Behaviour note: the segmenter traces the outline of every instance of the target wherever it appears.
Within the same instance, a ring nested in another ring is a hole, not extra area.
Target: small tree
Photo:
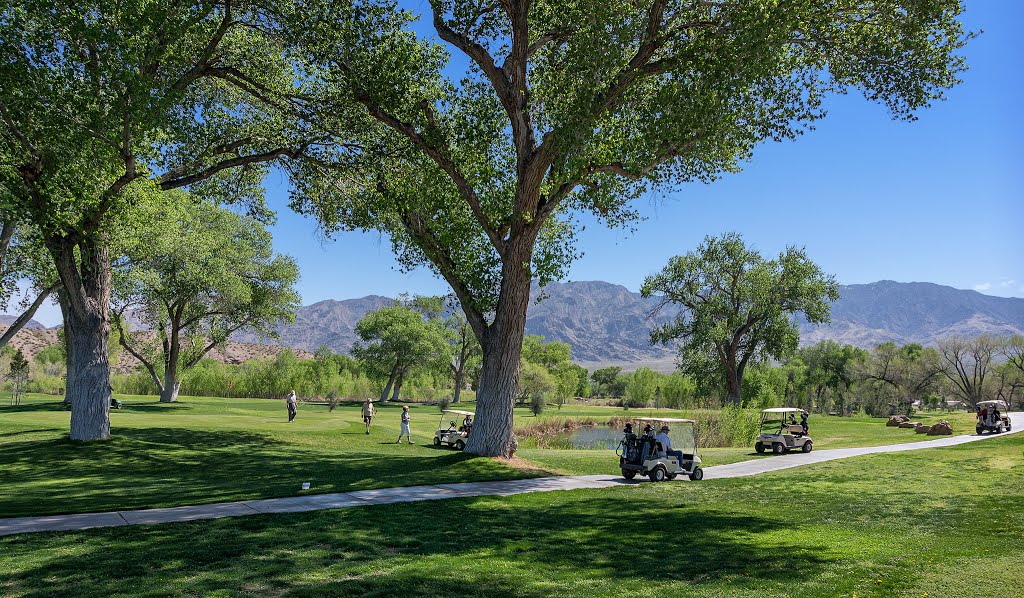
[[[370,377],[384,383],[380,397],[381,401],[394,400],[398,400],[403,382],[414,369],[431,368],[442,362],[450,362],[449,347],[443,323],[438,318],[426,319],[423,314],[412,307],[400,304],[384,307],[368,313],[355,327],[360,340],[352,350],[353,355],[363,363]]]
[[[747,246],[739,233],[727,233],[720,238],[708,236],[696,250],[683,256],[673,257],[660,273],[646,278],[640,293],[645,297],[660,296],[659,309],[671,303],[685,308],[669,323],[656,327],[651,334],[652,343],[660,342],[664,344],[680,341],[680,367],[696,378],[714,378],[725,386],[729,399],[736,405],[740,405],[743,372],[750,360],[780,360],[796,351],[800,337],[792,316],[800,312],[810,324],[829,322],[831,302],[838,299],[838,285],[832,275],[826,275],[801,249],[790,245],[775,260],[766,260],[755,250]]]
[[[292,321],[300,299],[294,288],[299,272],[293,258],[274,254],[270,233],[257,221],[183,192],[166,192],[130,212],[135,234],[126,242],[125,255],[114,270],[114,322],[120,345],[143,364],[160,391],[160,402],[176,402],[181,381],[180,371],[195,366],[208,352],[225,343],[231,335],[242,328],[272,338],[277,322]],[[128,310],[156,333],[156,347],[147,348],[141,335],[126,330],[123,321]]]
[[[25,386],[29,376],[29,364],[19,348],[11,358],[9,369],[9,376],[12,386],[12,405],[20,405],[25,390]]]
[[[642,407],[647,405],[655,398],[655,391],[658,384],[658,374],[649,368],[642,367],[634,371],[626,388],[624,406],[631,407]]]

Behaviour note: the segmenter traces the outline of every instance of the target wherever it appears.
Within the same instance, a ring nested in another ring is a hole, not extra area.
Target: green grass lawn
[[[955,447],[855,458],[748,478],[626,486],[615,488],[373,506],[300,514],[257,516],[188,523],[0,537],[0,596],[206,595],[227,596],[528,596],[810,596],[1003,597],[1024,595],[1015,578],[1024,554],[1024,436],[1018,435]]]
[[[113,439],[79,446],[66,440],[69,416],[54,396],[30,395],[20,407],[8,407],[6,397],[0,399],[0,516],[34,515],[157,507],[435,483],[521,478],[552,473],[617,473],[617,460],[611,451],[522,450],[522,454],[537,470],[516,469],[499,460],[470,457],[447,448],[436,449],[429,444],[440,416],[435,406],[411,405],[415,446],[391,444],[397,436],[400,405],[381,405],[371,436],[365,435],[357,405],[344,405],[330,413],[325,405],[302,404],[297,420],[288,425],[283,401],[184,397],[177,404],[160,404],[155,397],[121,397],[126,408],[111,411]],[[816,448],[907,442],[924,438],[909,431],[886,428],[880,419],[811,417]],[[589,416],[601,419],[625,413],[619,408],[566,406],[560,415],[553,407],[540,417]],[[752,458],[753,454],[748,447],[703,450],[706,466]],[[533,417],[526,410],[516,409],[517,422],[527,422]],[[640,417],[653,411],[633,409],[627,413]],[[299,491],[301,482],[311,481],[310,491]],[[662,410],[662,414],[679,416],[685,413]]]

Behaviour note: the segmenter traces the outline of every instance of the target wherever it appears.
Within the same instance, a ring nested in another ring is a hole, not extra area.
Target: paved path
[[[473,482],[392,488],[338,493],[154,509],[0,519],[0,536],[31,532],[60,531],[143,524],[155,524],[258,514],[299,512],[367,505],[479,496],[505,496],[524,493],[608,487],[643,483],[638,480],[628,481],[618,476],[602,475],[566,476],[505,481]],[[945,437],[923,441],[881,446],[827,450],[763,457],[736,463],[705,468],[705,480],[741,477],[867,454],[896,452],[961,445],[1003,435],[978,436],[974,434]],[[1024,413],[1010,413],[1014,433],[1024,430]]]

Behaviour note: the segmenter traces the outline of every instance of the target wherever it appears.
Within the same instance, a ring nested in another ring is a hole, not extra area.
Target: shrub
[[[447,395],[443,395],[438,399],[438,404],[439,410],[443,412],[444,410],[448,409],[452,402],[452,397]]]
[[[529,408],[535,417],[543,412],[546,405],[544,395],[540,393],[531,394]]]

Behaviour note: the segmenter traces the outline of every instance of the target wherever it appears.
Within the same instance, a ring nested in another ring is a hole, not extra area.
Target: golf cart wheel
[[[783,454],[786,450],[785,446],[781,443],[776,442],[772,444],[772,449],[774,454]]]
[[[460,451],[464,450],[465,446],[465,443],[460,439],[461,440],[457,440],[454,444],[454,448],[455,448]]]
[[[699,481],[703,479],[704,473],[702,468],[698,467],[693,470],[693,471],[689,476],[690,481]]]
[[[755,443],[755,451],[760,454],[765,452],[765,447],[763,443],[759,441]]]
[[[439,438],[435,436],[433,439],[433,445],[436,446],[440,446],[441,442]]]
[[[623,469],[621,473],[622,473],[622,475],[625,479],[630,480],[634,479],[637,473],[635,470],[629,470]]]
[[[666,469],[662,466],[658,464],[648,475],[649,479],[653,482],[660,482],[665,481],[667,477],[667,473]]]
[[[811,452],[812,450],[812,441],[807,441],[802,447],[802,452],[807,453]]]

